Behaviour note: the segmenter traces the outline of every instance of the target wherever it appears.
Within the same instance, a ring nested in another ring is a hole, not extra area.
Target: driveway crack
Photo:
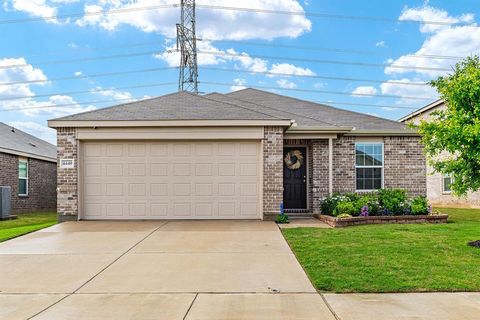
[[[154,233],[169,223],[167,221],[166,223],[159,226],[153,230],[144,237],[138,241],[127,250],[98,272],[79,287],[75,290],[74,290],[72,294],[76,293],[82,288],[93,280],[120,259],[149,237]]]
[[[191,309],[199,294],[200,293],[196,293],[196,294],[189,307],[187,310],[186,314],[184,315],[183,320],[185,320],[187,317]]]

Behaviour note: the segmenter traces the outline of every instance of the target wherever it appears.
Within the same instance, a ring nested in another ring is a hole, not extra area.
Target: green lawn
[[[53,225],[57,222],[57,217],[56,212],[37,212],[35,213],[29,213],[19,214],[17,219],[13,220],[0,221],[0,242],[25,234],[31,232]]]
[[[346,292],[397,292],[442,291],[480,291],[480,249],[467,246],[467,242],[480,239],[480,210],[468,209],[442,209],[441,212],[448,213],[450,222],[446,224],[398,225],[372,225],[352,227],[341,229],[323,229],[305,228],[283,229],[282,232],[315,286],[319,291]]]

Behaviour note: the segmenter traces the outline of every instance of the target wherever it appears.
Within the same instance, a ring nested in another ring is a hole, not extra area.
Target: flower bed
[[[393,223],[400,224],[423,223],[446,223],[448,219],[448,214],[433,214],[431,215],[420,215],[398,216],[359,216],[355,217],[339,218],[331,216],[325,215],[317,215],[317,218],[322,221],[335,228],[340,227],[345,227],[358,225],[373,224],[389,224]]]
[[[395,223],[433,223],[446,222],[448,215],[441,215],[433,211],[425,197],[419,196],[409,199],[406,195],[406,191],[402,189],[383,189],[376,192],[360,194],[350,193],[342,195],[336,194],[325,199],[321,205],[321,215],[318,216],[321,220],[333,226],[342,226],[366,224]]]

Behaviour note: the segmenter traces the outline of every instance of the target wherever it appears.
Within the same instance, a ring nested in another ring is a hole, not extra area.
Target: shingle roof
[[[254,111],[237,105],[226,103],[222,103],[202,96],[184,92],[179,92],[158,97],[115,106],[60,118],[54,120],[78,120],[82,121],[86,120],[107,121],[111,120],[122,121],[130,120],[137,121],[146,120],[150,121],[157,120],[277,120],[281,118],[261,112]],[[283,120],[290,120],[290,118],[282,119]]]
[[[395,121],[364,114],[336,108],[321,104],[259,90],[249,88],[227,94],[226,96],[253,103],[266,107],[272,107],[282,111],[293,112],[303,117],[293,116],[293,118],[300,127],[317,126],[322,126],[322,123],[316,124],[310,119],[316,119],[341,127],[353,127],[357,130],[404,130],[410,132],[405,125]],[[311,120],[304,120],[306,116]]]
[[[297,128],[324,128],[328,130],[358,130],[373,131],[392,130],[398,132],[412,133],[404,124],[398,122],[360,113],[340,109],[325,105],[255,89],[246,89],[227,94],[214,93],[202,96],[184,92],[180,92],[149,99],[119,105],[111,107],[59,118],[53,120],[70,121],[151,121],[174,120],[295,120]]]
[[[28,155],[37,156],[43,158],[47,158],[52,161],[56,161],[56,146],[22,131],[0,122],[0,148],[3,152],[15,154],[21,153]]]
[[[288,110],[288,111],[279,109],[274,106],[270,106],[262,105],[247,101],[243,100],[237,99],[231,96],[217,93],[212,93],[205,96],[208,98],[222,102],[229,103],[233,103],[255,111],[268,113],[268,114],[285,119],[294,119],[296,123],[300,123],[305,126],[328,127],[335,128],[339,128],[338,126],[324,121],[320,119],[311,117],[307,115],[303,115],[299,113],[294,110]]]

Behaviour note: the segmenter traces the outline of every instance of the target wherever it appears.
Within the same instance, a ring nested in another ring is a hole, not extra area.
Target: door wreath
[[[288,169],[292,170],[296,170],[300,168],[302,165],[304,160],[304,156],[303,156],[301,151],[297,150],[292,150],[294,151],[289,151],[284,158],[285,165],[286,165]]]

